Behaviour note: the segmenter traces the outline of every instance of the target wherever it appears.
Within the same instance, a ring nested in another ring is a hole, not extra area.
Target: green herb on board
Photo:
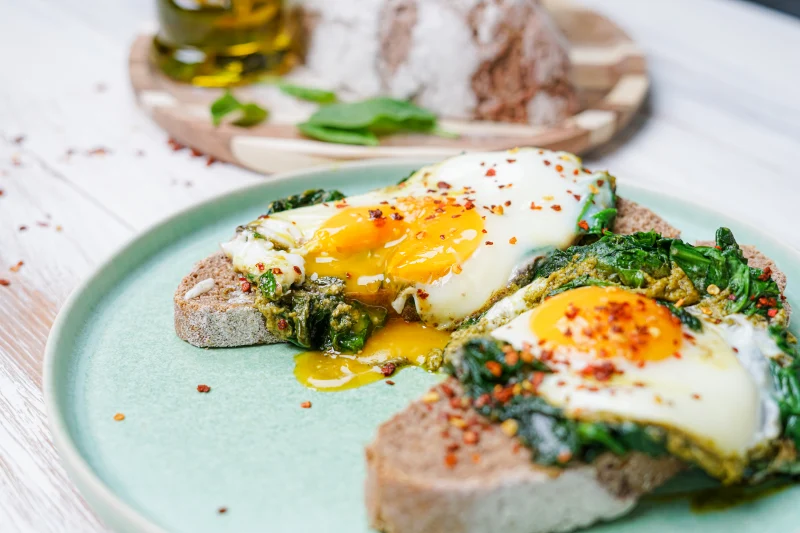
[[[308,87],[282,82],[277,85],[281,91],[286,94],[302,100],[323,104],[330,104],[337,101],[337,96],[334,92],[326,90]]]
[[[264,121],[268,116],[268,111],[255,103],[243,103],[236,99],[230,91],[226,91],[221,97],[212,103],[210,109],[213,126],[218,126],[222,123],[223,118],[233,113],[239,114],[238,118],[231,123],[241,127],[250,127],[258,124]]]

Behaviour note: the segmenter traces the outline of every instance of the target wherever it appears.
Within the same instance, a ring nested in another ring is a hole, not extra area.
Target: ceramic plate
[[[362,388],[335,393],[312,392],[293,378],[293,348],[281,345],[209,350],[196,348],[178,339],[173,330],[173,291],[195,262],[211,253],[241,223],[256,218],[270,200],[313,187],[338,188],[350,195],[397,181],[424,162],[406,161],[333,166],[286,175],[214,200],[174,216],[134,240],[96,271],[71,297],[56,320],[46,349],[45,396],[55,442],[69,473],[90,505],[108,525],[120,531],[250,532],[330,532],[355,533],[368,531],[363,500],[364,448],[378,425],[441,378],[412,367],[397,374],[395,388],[379,382]],[[679,530],[733,532],[786,531],[795,526],[800,486],[720,513],[692,514],[686,501],[643,505],[630,517],[598,527],[598,531],[655,533]],[[619,194],[648,205],[680,229],[687,240],[712,238],[718,225],[730,226],[741,243],[756,243],[794,280],[800,279],[799,254],[738,221],[675,198],[621,183]],[[800,309],[797,281],[786,293],[795,309]],[[209,394],[199,394],[195,388],[202,383],[213,387]],[[312,409],[300,409],[301,401],[313,401]],[[115,413],[124,413],[125,421],[114,421]]]

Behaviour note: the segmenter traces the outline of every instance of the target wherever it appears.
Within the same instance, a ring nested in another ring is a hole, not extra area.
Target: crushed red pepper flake
[[[211,387],[205,384],[200,384],[198,385],[197,386],[197,391],[200,393],[206,393],[210,392],[211,388]]]
[[[454,468],[457,465],[458,461],[457,457],[453,453],[449,453],[445,456],[444,461],[445,465],[450,468]]]
[[[274,275],[280,275],[282,274],[282,270],[281,269],[277,267],[273,267],[271,270]]]
[[[437,188],[442,189],[450,189],[451,187],[452,186],[448,183],[444,181],[439,181],[437,184]]]
[[[208,156],[205,164],[208,168],[219,160],[212,156]]]
[[[12,272],[18,272],[24,264],[24,262],[22,261],[18,261],[16,265],[11,266],[9,270]]]
[[[305,401],[300,404],[300,407],[304,409],[308,409],[312,407],[312,402],[308,401]]]
[[[251,286],[250,282],[245,280],[241,282],[241,288],[242,292],[250,292],[251,288]]]
[[[125,419],[125,415],[122,413],[116,413],[113,418],[116,421],[122,421]]]
[[[506,161],[510,164],[512,164],[516,162],[516,159],[506,159]]]
[[[490,246],[494,244],[493,241],[485,241],[485,244],[488,246]]]
[[[486,172],[485,176],[486,175],[488,177],[492,177],[496,175],[496,172],[494,168],[489,168]]]
[[[265,266],[264,263],[260,262],[256,264],[256,268],[257,267],[259,271],[263,271],[265,270]]]
[[[545,166],[550,166],[551,164],[552,163],[548,160],[544,160],[543,163],[544,161]]]
[[[10,286],[11,284],[11,282],[7,279],[0,278],[0,286]]]
[[[395,384],[395,382],[391,380],[386,380],[385,383],[390,386],[394,386]]]
[[[559,204],[555,204],[551,206],[550,206],[552,210],[557,211],[561,211],[561,207]]]
[[[429,294],[425,291],[422,289],[417,289],[416,293],[419,298],[423,300],[427,299],[429,296]]]
[[[227,507],[221,507],[218,509],[218,513],[220,514],[224,514],[227,513],[228,510]]]
[[[557,172],[561,172],[565,169],[564,168],[562,165],[558,164],[554,167]]]
[[[758,280],[763,281],[770,279],[772,272],[772,270],[770,266],[766,266],[761,275],[758,276]]]
[[[288,326],[288,321],[282,318],[278,320],[277,326],[279,330],[285,330]]]
[[[24,225],[20,225],[18,229],[22,232],[22,231],[26,231],[28,230],[28,226]]]
[[[464,444],[471,445],[477,444],[479,441],[479,434],[470,430],[468,430],[463,433],[462,439]]]
[[[302,273],[302,271],[300,267],[296,265],[292,267],[294,268],[293,269],[298,275]]]
[[[397,367],[396,364],[390,362],[383,365],[380,369],[381,372],[383,376],[388,377],[395,373]]]
[[[574,197],[576,201],[580,201],[582,197],[580,196],[582,195],[577,194],[573,194],[573,198]]]
[[[509,239],[509,244],[511,244],[513,245],[517,243],[517,238],[515,237],[513,237]]]
[[[691,396],[693,399],[698,400],[701,398],[700,394],[694,393]]]
[[[589,230],[589,225],[587,221],[585,220],[581,220],[578,224],[578,225],[582,230],[587,231]]]
[[[530,207],[531,210],[541,210],[542,208],[542,206],[538,206],[534,203],[536,202],[531,202]]]
[[[773,318],[777,315],[778,311],[776,308],[772,308],[767,311],[767,315],[771,318]]]

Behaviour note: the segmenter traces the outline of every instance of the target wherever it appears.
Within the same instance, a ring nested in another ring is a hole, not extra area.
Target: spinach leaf
[[[386,319],[386,312],[383,308],[371,307],[345,298],[344,282],[338,278],[323,277],[316,280],[310,280],[275,299],[258,299],[257,305],[266,319],[267,329],[279,338],[307,349],[325,350],[330,349],[341,352],[352,353],[362,349],[370,335],[378,328],[382,327]]]
[[[658,303],[668,308],[672,313],[674,315],[679,318],[681,322],[692,330],[698,332],[702,332],[702,323],[697,317],[687,311],[683,308],[679,308],[670,302],[666,301],[658,301]]]
[[[251,127],[264,121],[268,116],[268,111],[257,104],[253,103],[243,103],[236,99],[230,91],[226,91],[222,96],[211,104],[210,110],[213,124],[217,126],[221,123],[223,118],[231,113],[238,112],[240,116],[232,124],[243,127]]]
[[[275,277],[272,271],[268,271],[258,277],[258,283],[257,285],[264,298],[268,300],[274,300],[278,295],[278,285]]]
[[[758,314],[765,317],[770,317],[770,309],[779,309],[783,307],[778,286],[763,270],[749,267],[731,231],[727,228],[718,228],[716,236],[716,246],[712,247],[699,246],[695,247],[678,240],[671,241],[670,256],[684,271],[698,290],[705,294],[712,283],[721,289],[729,289],[731,295],[725,309],[729,313],[742,313],[748,315]]]
[[[352,129],[351,130],[318,125],[308,122],[297,124],[299,130],[308,137],[322,141],[341,144],[345,144],[371,146],[376,146],[380,144],[377,136],[366,128]]]
[[[800,352],[797,345],[797,341],[783,325],[771,324],[768,329],[770,335],[777,345],[788,357],[788,362],[781,362],[775,359],[771,359],[770,366],[779,407],[784,428],[784,436],[792,440],[800,450]]]
[[[341,103],[323,107],[310,117],[308,123],[318,126],[347,130],[359,130],[366,129],[377,134],[383,134],[401,131],[431,131],[436,125],[437,119],[435,114],[409,102],[383,97],[378,97],[354,103]]]
[[[335,102],[337,98],[336,94],[331,91],[315,88],[308,87],[282,82],[278,84],[279,89],[286,94],[302,100],[324,104],[329,104]]]
[[[265,215],[267,215],[298,208],[329,202],[334,202],[345,198],[344,194],[337,190],[333,190],[327,191],[323,189],[311,189],[296,195],[292,195],[272,202],[268,205]]]

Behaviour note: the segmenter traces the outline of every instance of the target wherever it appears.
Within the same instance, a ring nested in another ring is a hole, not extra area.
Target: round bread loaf
[[[381,94],[403,99],[411,98],[418,104],[444,117],[547,125],[557,123],[576,111],[578,103],[574,88],[569,80],[569,60],[565,40],[539,0],[365,0],[357,2],[345,0],[303,0],[308,39],[306,63],[311,71],[349,98],[365,98]]]

